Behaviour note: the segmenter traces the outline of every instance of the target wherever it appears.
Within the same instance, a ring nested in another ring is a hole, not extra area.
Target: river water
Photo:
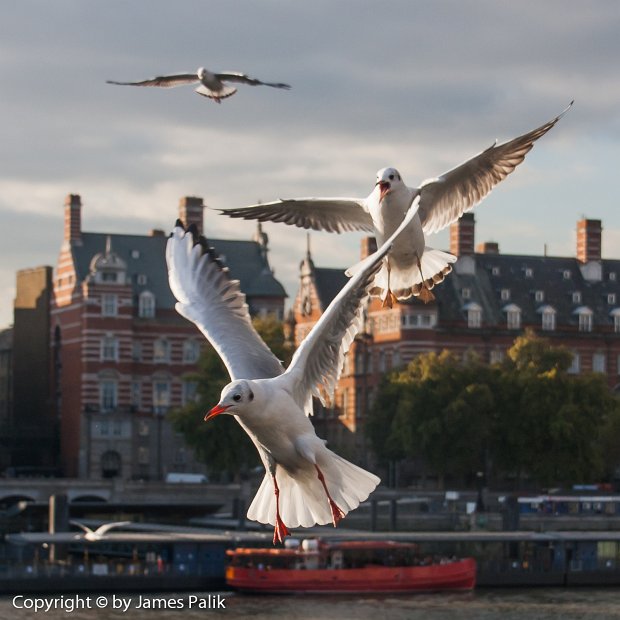
[[[11,597],[0,597],[0,620],[19,620],[34,618],[45,620],[100,620],[125,618],[133,620],[204,620],[209,617],[218,617],[230,620],[250,618],[258,620],[318,620],[322,619],[351,620],[467,620],[607,620],[620,619],[620,588],[541,589],[479,590],[471,593],[398,595],[285,595],[275,596],[269,595],[251,596],[228,592],[214,593],[118,594],[101,594],[24,596],[15,600]],[[43,605],[49,609],[42,608],[35,612],[34,605]]]

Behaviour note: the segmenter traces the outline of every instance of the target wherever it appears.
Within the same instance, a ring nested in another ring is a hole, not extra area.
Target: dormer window
[[[462,299],[467,300],[469,300],[471,297],[471,290],[468,288],[463,288],[461,292],[462,298]]]
[[[514,304],[510,304],[503,309],[506,314],[507,322],[507,329],[519,329],[521,326],[521,310],[518,306]]]
[[[140,251],[135,249],[131,251],[131,258],[134,259],[139,259],[140,257]]]
[[[506,301],[510,300],[511,296],[511,294],[510,289],[501,289],[500,293],[500,297],[502,301]]]
[[[137,284],[140,285],[146,285],[147,283],[147,276],[143,274],[138,274],[137,279]]]
[[[492,275],[495,276],[499,276],[501,272],[500,268],[496,266],[494,267],[492,267]]]
[[[476,302],[472,302],[465,305],[463,309],[465,310],[467,317],[468,328],[480,328],[482,320],[482,308]]]
[[[524,268],[524,276],[527,278],[532,278],[533,276],[533,269],[528,267]]]
[[[556,311],[551,305],[547,305],[538,309],[538,311],[542,317],[542,322],[541,326],[544,331],[554,331],[556,328]]]
[[[571,274],[572,275],[570,270],[564,270],[563,273],[563,278],[564,280],[568,280],[571,278]]]
[[[541,290],[537,290],[534,294],[535,301],[541,303],[539,302],[543,302],[545,297],[544,293],[545,292]]]
[[[578,317],[578,326],[580,332],[591,332],[593,324],[593,313],[591,309],[585,306],[581,306],[575,310],[573,314],[576,314]]]
[[[617,298],[615,293],[609,293],[607,296],[607,301],[608,305],[614,305],[616,304],[616,300]]]
[[[115,272],[102,272],[101,275],[101,281],[104,282],[109,283],[113,283],[117,282],[118,278],[118,274]]]
[[[614,332],[616,333],[620,333],[620,308],[616,308],[610,312],[610,317],[611,315],[614,325]],[[619,367],[619,375],[620,373],[620,365]]]
[[[616,272],[610,272],[608,275],[608,279],[615,282],[616,280]]]
[[[582,292],[576,291],[572,293],[572,302],[575,303],[580,303],[582,302],[582,298],[581,293]]]

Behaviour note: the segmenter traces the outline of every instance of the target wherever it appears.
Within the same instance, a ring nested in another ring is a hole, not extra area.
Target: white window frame
[[[101,315],[108,317],[114,317],[118,316],[118,295],[111,293],[103,293],[101,300]]]
[[[139,294],[138,309],[138,316],[141,318],[154,318],[156,311],[156,305],[155,298],[154,294],[149,291],[144,291]]]

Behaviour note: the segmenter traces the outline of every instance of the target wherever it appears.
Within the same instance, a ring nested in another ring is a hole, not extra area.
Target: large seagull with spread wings
[[[248,511],[247,518],[274,525],[274,544],[289,534],[288,527],[308,527],[319,524],[337,523],[367,498],[380,481],[378,477],[345,460],[330,450],[317,435],[308,417],[312,408],[312,396],[318,396],[326,405],[332,396],[342,368],[344,357],[362,323],[364,304],[376,273],[395,239],[414,217],[418,204],[417,199],[398,228],[380,249],[364,261],[357,272],[334,299],[297,350],[286,371],[252,326],[245,299],[237,281],[232,280],[205,240],[184,229],[179,221],[168,242],[166,253],[170,287],[177,300],[176,309],[182,316],[195,323],[221,357],[233,381],[222,390],[220,401],[205,416],[206,422],[222,414],[233,415],[255,444],[267,473]]]
[[[260,85],[283,89],[291,89],[290,85],[283,83],[264,82],[242,73],[234,72],[228,72],[214,73],[201,66],[195,73],[185,73],[165,75],[135,82],[124,82],[108,80],[108,84],[168,88],[190,84],[200,84],[194,91],[219,103],[222,99],[232,96],[237,92],[237,88],[225,84],[228,82],[239,83],[254,86]]]
[[[379,246],[390,236],[399,225],[414,199],[419,196],[419,208],[415,218],[396,240],[375,280],[371,293],[380,296],[386,306],[391,306],[395,300],[406,299],[414,295],[427,302],[434,298],[431,289],[451,271],[456,256],[426,246],[425,236],[440,230],[458,219],[477,204],[521,163],[536,141],[549,131],[570,108],[572,102],[561,114],[536,129],[501,144],[496,143],[470,159],[436,178],[426,180],[417,187],[407,187],[397,169],[390,167],[378,171],[374,188],[367,198],[310,198],[288,199],[246,207],[220,210],[229,217],[279,222],[309,229],[339,232],[359,230],[374,233]],[[348,270],[347,275],[353,275],[359,268],[358,264]]]

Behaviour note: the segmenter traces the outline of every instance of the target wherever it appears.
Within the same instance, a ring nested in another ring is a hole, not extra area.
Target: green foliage
[[[563,347],[554,347],[531,332],[515,340],[504,364],[486,365],[474,356],[464,360],[447,351],[417,356],[402,372],[390,374],[381,386],[367,425],[374,450],[382,461],[421,456],[438,475],[469,478],[478,470],[493,476],[520,476],[526,474],[543,485],[596,481],[611,474],[620,457],[620,407],[618,399],[611,394],[602,375],[573,376],[567,373],[572,355]]]
[[[198,384],[197,400],[181,408],[173,410],[167,415],[174,429],[184,435],[186,443],[193,449],[198,459],[206,463],[210,471],[217,474],[227,472],[234,477],[259,464],[260,460],[255,447],[245,432],[231,415],[221,415],[208,423],[204,423],[204,417],[209,410],[219,402],[221,391],[231,381],[228,373],[219,356],[211,346],[207,343],[203,350],[199,363],[199,372],[194,376]],[[281,323],[271,316],[254,320],[254,325],[274,354],[286,363],[290,360],[291,352],[286,349]]]

